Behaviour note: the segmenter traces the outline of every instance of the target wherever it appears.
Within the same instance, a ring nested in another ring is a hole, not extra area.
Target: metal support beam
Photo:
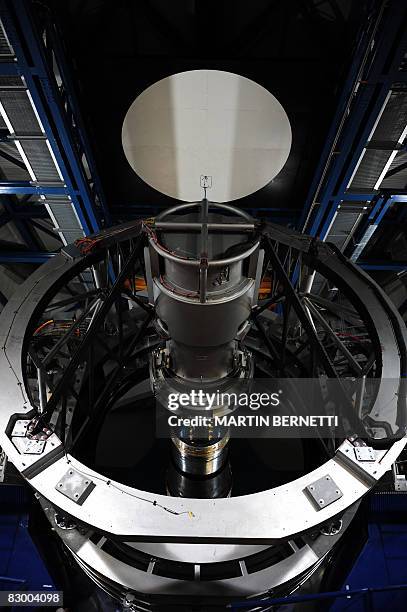
[[[403,272],[407,271],[407,262],[390,262],[386,263],[382,262],[371,262],[359,261],[358,264],[362,269],[369,271],[384,271]]]
[[[14,251],[9,252],[1,251],[0,254],[0,263],[5,264],[27,263],[36,264],[41,264],[47,261],[51,258],[57,254],[53,252],[39,252],[35,251],[33,252],[29,251],[25,252],[26,251],[18,252],[20,251],[12,252]]]
[[[2,180],[0,183],[0,194],[11,195],[18,195],[22,194],[27,195],[58,195],[63,196],[80,195],[78,190],[71,191],[65,186],[44,185],[29,181],[6,181]]]
[[[407,6],[404,2],[391,1],[382,4],[374,19],[370,20],[361,36],[355,59],[342,95],[336,116],[321,161],[310,190],[300,225],[301,229],[307,233],[325,240],[341,202],[350,200],[364,201],[368,204],[380,194],[374,190],[370,193],[348,193],[349,186],[366,149],[371,145],[371,138],[391,93],[394,84],[400,81],[400,67],[407,49],[407,30],[401,27],[407,17]]]
[[[95,199],[76,145],[71,134],[65,108],[61,99],[51,60],[56,61],[56,55],[46,48],[43,34],[36,29],[35,15],[31,14],[29,4],[23,0],[0,0],[0,16],[15,54],[18,74],[23,77],[56,164],[63,181],[63,186],[26,185],[22,186],[3,184],[0,188],[0,193],[35,193],[43,195],[58,194],[68,195],[72,203],[83,230],[87,234],[100,230],[105,210],[101,206],[101,198]],[[0,64],[0,75],[4,73]]]

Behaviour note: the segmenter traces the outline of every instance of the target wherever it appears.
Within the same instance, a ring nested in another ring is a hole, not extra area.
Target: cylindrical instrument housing
[[[208,202],[203,201],[200,211],[195,203],[190,205],[196,211],[187,215],[179,222],[178,207],[166,212],[165,229],[150,234],[151,283],[160,329],[168,334],[168,346],[172,371],[181,378],[195,380],[217,380],[229,375],[235,369],[237,344],[257,297],[256,278],[259,274],[259,242],[255,235],[255,225],[250,223],[247,215],[232,207],[227,207],[227,212],[233,212],[234,217],[208,212]],[[233,221],[233,231],[220,231],[221,226],[228,228],[228,221]],[[173,232],[171,228],[171,217],[175,217]],[[188,232],[188,223],[192,224],[193,232]]]

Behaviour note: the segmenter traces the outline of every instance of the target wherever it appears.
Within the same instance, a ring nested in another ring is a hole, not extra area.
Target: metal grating
[[[42,185],[50,185],[64,187],[64,182],[61,178],[56,162],[50,151],[49,144],[42,126],[34,109],[31,98],[26,88],[24,80],[19,76],[1,75],[1,62],[0,64],[0,101],[1,105],[0,128],[8,130],[14,141],[0,143],[0,150],[11,156],[20,162],[20,166],[13,163],[13,161],[0,156],[0,176],[7,180],[24,181],[34,181]],[[70,199],[65,195],[59,197],[55,196],[42,198],[42,202],[46,207],[53,223],[63,243],[67,244],[84,235],[83,231]],[[12,54],[12,50],[5,35],[2,23],[0,29],[0,53]],[[21,162],[25,164],[26,169],[21,168]]]
[[[382,183],[384,176],[392,165],[397,148],[405,136],[407,123],[407,92],[403,91],[392,91],[384,107],[379,120],[369,140],[369,148],[365,149],[354,176],[349,187],[356,190],[361,189],[377,189]]]
[[[21,79],[20,77],[16,76],[3,75],[1,76],[0,77],[0,87],[7,88],[7,87],[24,88],[24,84]]]
[[[400,189],[404,190],[407,186],[407,167],[389,176],[383,180],[380,187],[387,189]],[[398,152],[389,169],[388,172],[391,172],[401,166],[407,163],[407,152],[403,151]]]
[[[45,140],[23,140],[21,144],[37,180],[42,183],[60,183],[61,181],[60,177]]]
[[[0,55],[10,55],[10,56],[14,54],[11,46],[9,43],[2,23],[0,21]]]
[[[407,92],[403,91],[393,91],[391,94],[371,139],[374,141],[388,141],[397,142],[405,129],[407,122]]]
[[[36,116],[26,91],[14,90],[15,91],[1,90],[0,88],[0,97],[5,111],[15,133],[19,135],[28,135],[32,134],[39,135],[43,133]]]
[[[350,188],[354,190],[360,189],[373,190],[383,170],[391,155],[391,151],[386,150],[366,149],[357,171],[351,183]]]
[[[356,212],[342,212],[340,211],[335,220],[330,230],[326,240],[334,244],[342,251],[345,249],[351,237],[360,221],[363,216],[363,214]]]
[[[326,237],[326,241],[334,244],[339,249],[344,252],[356,230],[365,215],[362,211],[367,202],[357,202],[345,201],[342,202],[334,219]],[[315,293],[320,294],[323,290],[326,284],[326,279],[320,275],[316,273],[311,290]],[[353,211],[349,210],[349,207],[359,206],[359,210]]]
[[[72,203],[68,198],[54,199],[56,198],[48,199],[48,198],[43,201],[49,212],[52,219],[56,225],[56,228],[64,244],[69,244],[84,236],[84,232],[80,226]]]

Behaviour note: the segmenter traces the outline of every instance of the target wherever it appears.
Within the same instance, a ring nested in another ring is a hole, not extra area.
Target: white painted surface
[[[274,96],[258,84],[244,77],[226,72],[210,70],[197,70],[172,75],[150,86],[131,104],[124,121],[122,131],[122,141],[125,154],[132,168],[145,182],[164,194],[186,201],[196,201],[202,199],[203,191],[199,181],[202,174],[212,176],[212,186],[208,193],[209,200],[220,202],[235,200],[255,192],[270,182],[283,167],[288,157],[291,145],[291,130],[288,118],[282,106]]]

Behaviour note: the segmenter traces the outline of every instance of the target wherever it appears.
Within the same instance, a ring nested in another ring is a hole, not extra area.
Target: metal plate
[[[317,508],[321,509],[333,503],[342,497],[343,493],[329,475],[327,475],[307,486],[305,490],[314,502]]]
[[[13,443],[16,447],[20,453],[28,455],[40,455],[44,452],[46,441],[42,440],[38,440],[26,438],[26,437],[17,436],[13,438]]]
[[[376,454],[373,448],[368,446],[362,446],[358,447],[355,447],[355,455],[357,460],[360,461],[375,461],[376,459]]]
[[[20,419],[15,422],[12,432],[12,437],[25,437],[27,432],[27,428],[30,421],[29,419],[23,419],[25,420]]]
[[[94,483],[88,477],[84,476],[72,468],[70,468],[57,484],[55,488],[61,493],[73,501],[80,505],[84,502],[91,492],[95,487]]]

